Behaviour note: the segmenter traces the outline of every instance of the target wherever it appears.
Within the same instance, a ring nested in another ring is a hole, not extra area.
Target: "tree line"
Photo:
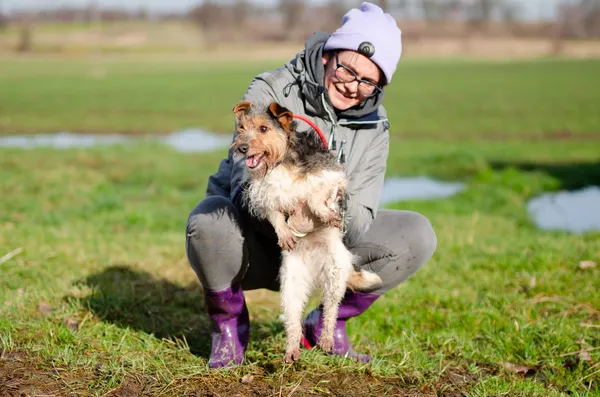
[[[31,11],[14,12],[9,15],[0,15],[0,29],[13,24],[20,27],[22,42],[19,48],[25,51],[31,41],[32,25],[49,22],[107,23],[136,20],[151,21],[165,21],[169,20],[192,23],[198,28],[208,46],[216,46],[220,42],[244,40],[249,41],[301,41],[316,30],[332,31],[338,25],[347,9],[360,5],[360,1],[332,0],[316,5],[300,0],[280,0],[275,6],[267,7],[248,0],[232,0],[228,1],[206,0],[181,13],[154,13],[143,7],[135,10],[101,7],[95,2],[83,7],[56,7]],[[558,5],[555,21],[533,22],[525,20],[520,0],[374,0],[398,19],[406,40],[428,37],[442,37],[447,38],[473,36],[545,37],[559,41],[566,39],[600,39],[600,0],[588,0],[564,1]]]

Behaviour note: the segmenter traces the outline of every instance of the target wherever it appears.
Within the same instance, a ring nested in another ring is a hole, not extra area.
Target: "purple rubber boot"
[[[367,362],[372,359],[369,355],[357,353],[351,348],[346,331],[346,321],[351,318],[360,315],[378,299],[380,295],[356,291],[347,290],[343,299],[340,304],[339,308],[338,317],[334,333],[334,348],[332,354],[340,355],[354,359],[361,362]],[[323,324],[322,313],[322,306],[320,306],[309,313],[303,323],[303,333],[302,344],[307,348],[311,348],[317,345]]]
[[[217,291],[205,290],[205,298],[208,314],[211,320],[212,326],[211,333],[212,339],[211,352],[209,362],[209,368],[217,368],[239,364],[243,363],[245,354],[249,340],[249,315],[244,296],[243,291],[240,286],[234,286],[223,290]]]

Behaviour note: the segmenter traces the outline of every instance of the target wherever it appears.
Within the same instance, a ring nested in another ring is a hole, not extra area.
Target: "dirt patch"
[[[138,395],[145,393],[167,395],[180,395],[192,397],[206,397],[229,396],[233,397],[260,396],[355,396],[359,397],[364,396],[438,396],[439,389],[433,388],[429,390],[419,387],[399,378],[382,378],[363,373],[359,373],[336,370],[324,372],[319,374],[289,371],[282,376],[261,374],[259,370],[254,374],[248,374],[241,377],[220,374],[200,376],[173,382],[165,389],[158,389],[144,382],[132,379],[125,382],[123,386],[113,391],[109,396]],[[456,394],[442,394],[448,396],[463,396],[462,392],[455,389]]]
[[[130,373],[125,381],[113,389],[104,391],[104,396],[167,396],[171,395],[200,397],[217,396],[310,396],[322,395],[333,396],[423,396],[463,396],[485,373],[474,374],[459,368],[447,370],[442,377],[425,383],[412,378],[394,376],[384,377],[374,375],[368,370],[344,370],[337,368],[313,368],[303,363],[283,369],[278,365],[244,368],[236,372],[220,371],[185,378],[177,377],[166,383],[160,383],[150,374]],[[80,369],[49,367],[37,359],[20,352],[0,353],[0,396],[31,396],[35,395],[72,396],[88,395],[106,381],[100,369],[101,364],[85,369]]]
[[[60,396],[74,396],[89,393],[89,390],[86,385],[90,378],[83,372],[61,368],[43,369],[34,363],[35,360],[22,353],[0,353],[0,396],[39,396],[43,395]]]
[[[437,396],[452,397],[462,397],[482,377],[497,372],[483,369],[479,374],[473,374],[461,368],[454,368],[446,371],[442,377],[425,383],[409,378],[375,376],[367,371],[343,371],[339,369],[317,373],[307,370],[288,370],[282,375],[269,375],[267,370],[260,369],[240,377],[221,375],[206,375],[173,382],[168,389],[162,389],[161,393],[184,395],[189,397],[246,396],[343,396],[353,396],[357,397],[376,396],[429,397]],[[148,393],[148,385],[132,379],[109,395],[113,396],[130,395],[127,393]]]

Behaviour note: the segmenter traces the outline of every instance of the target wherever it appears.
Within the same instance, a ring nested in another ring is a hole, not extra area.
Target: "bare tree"
[[[502,0],[478,0],[475,4],[476,9],[479,14],[479,18],[486,23],[490,22],[492,18],[495,8],[502,4]]]
[[[587,39],[600,37],[600,1],[596,0],[580,0],[576,3],[561,3],[557,10],[558,16],[554,24],[553,31],[551,37],[551,52],[556,55],[560,54],[564,51],[565,41],[569,39]]]
[[[387,0],[379,0],[379,5],[385,12],[389,12],[389,1]]]
[[[424,17],[426,21],[430,22],[436,19],[436,10],[437,4],[436,0],[421,0],[421,9]]]
[[[410,7],[409,0],[397,0],[396,3],[396,7],[399,12],[404,18],[409,19],[410,17]]]
[[[31,23],[27,22],[23,22],[20,27],[19,32],[19,41],[17,47],[17,52],[30,52],[32,49],[32,42],[33,28]]]
[[[423,16],[425,20],[429,22],[438,21],[446,21],[453,18],[452,17],[454,13],[461,8],[460,0],[420,0],[421,11]],[[407,6],[403,6],[406,8]]]
[[[476,28],[481,29],[491,20],[494,10],[502,1],[500,0],[474,0],[467,8],[468,16],[468,20],[471,26]]]
[[[510,33],[514,35],[519,33],[519,21],[521,14],[522,10],[520,4],[515,2],[506,2],[500,5],[500,15],[501,19],[508,29]]]
[[[301,26],[304,18],[305,4],[303,0],[280,0],[279,5],[279,11],[283,14],[284,26],[288,38],[292,38],[296,32],[297,28]]]
[[[0,0],[0,30],[4,30],[8,25],[8,17],[4,14],[3,10],[4,10],[3,4],[3,0]]]
[[[19,31],[19,38],[18,43],[16,49],[17,52],[21,52],[23,53],[31,51],[33,46],[33,36],[34,14],[26,12],[16,18],[17,24]]]
[[[574,17],[575,13],[573,7],[565,4],[560,4],[557,10],[557,16],[551,38],[551,54],[558,55],[562,53],[564,48],[564,40],[569,34],[570,26],[575,18]]]
[[[480,32],[486,30],[493,17],[494,13],[506,2],[503,0],[474,0],[466,6],[467,16],[465,37],[465,46],[469,46],[470,37],[476,32]]]
[[[329,0],[327,5],[330,17],[332,20],[334,26],[340,24],[343,17],[346,13],[348,11],[344,0]]]
[[[206,0],[200,5],[194,7],[189,10],[188,13],[189,18],[199,27],[202,32],[206,49],[211,50],[216,49],[218,46],[219,38],[218,31],[222,23],[222,9],[218,4],[218,3],[211,0]]]
[[[8,17],[6,17],[0,10],[0,30],[5,30],[8,25]]]
[[[596,0],[580,0],[579,6],[581,17],[581,23],[585,32],[585,38],[595,38],[600,37],[600,1]]]
[[[147,21],[149,18],[149,13],[147,7],[142,5],[142,6],[139,7],[136,14],[136,18],[143,21]]]
[[[444,4],[444,18],[447,20],[458,20],[462,17],[463,11],[463,5],[461,0],[446,0]]]
[[[511,3],[504,3],[500,5],[500,12],[502,20],[506,22],[513,23],[518,21],[521,13],[521,6],[517,3],[509,2]]]
[[[239,26],[244,24],[248,18],[251,12],[251,6],[248,0],[237,0],[233,6],[233,19],[236,25]]]

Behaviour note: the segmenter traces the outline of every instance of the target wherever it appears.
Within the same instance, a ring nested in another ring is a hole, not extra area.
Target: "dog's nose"
[[[249,149],[249,145],[245,143],[241,143],[243,144],[238,145],[238,150],[241,154],[245,154],[247,153]]]

